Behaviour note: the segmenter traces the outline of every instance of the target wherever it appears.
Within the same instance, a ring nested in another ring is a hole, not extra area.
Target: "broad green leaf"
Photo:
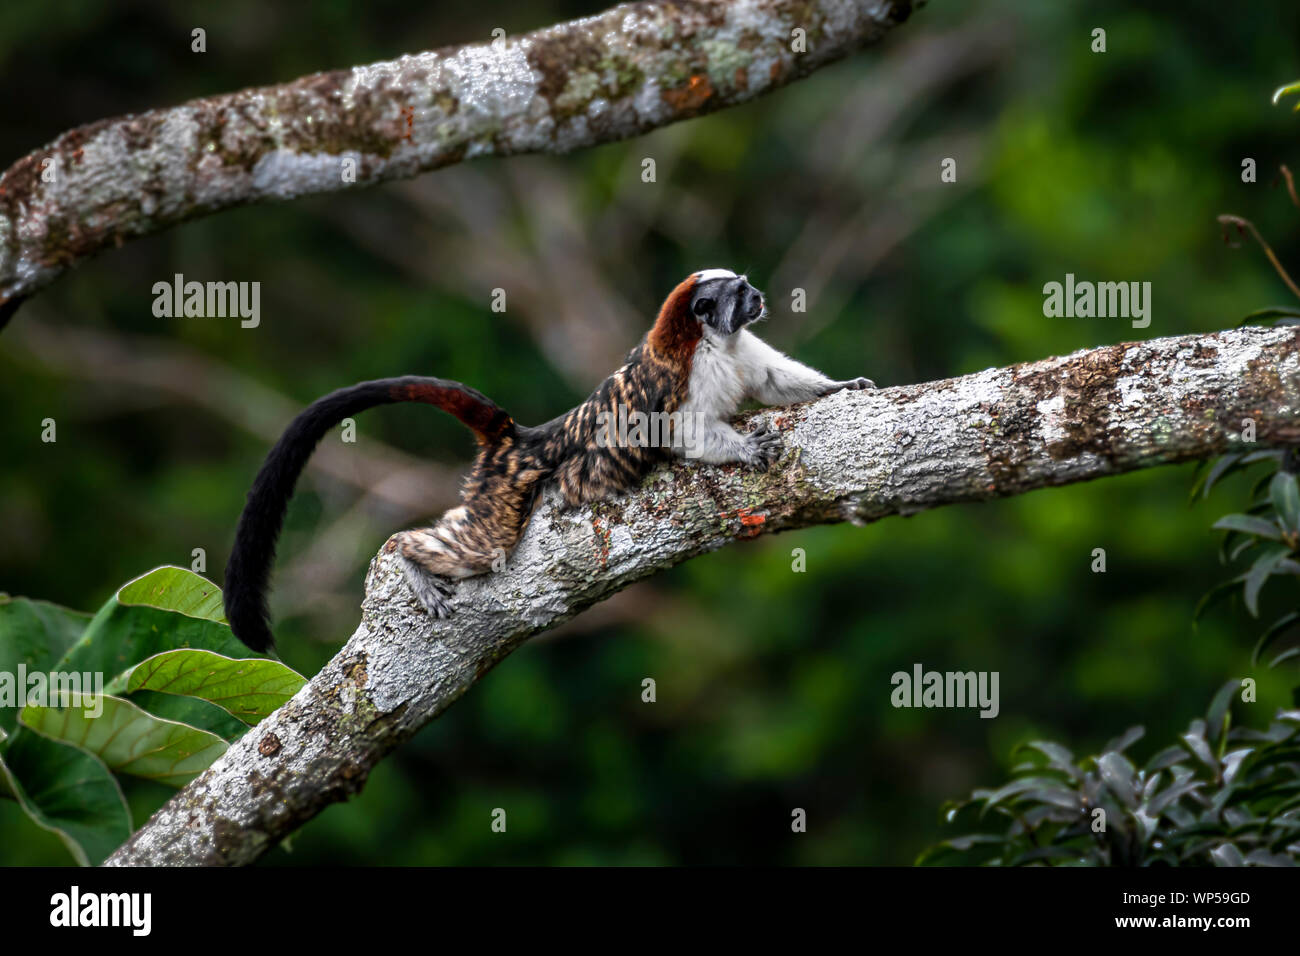
[[[266,659],[234,659],[203,650],[188,649],[165,652],[147,659],[113,681],[110,692],[133,692],[144,690],[200,698],[220,706],[249,725],[254,725],[290,699],[307,682],[303,677],[279,662]]]
[[[140,605],[175,611],[189,616],[224,624],[228,623],[225,617],[221,591],[215,584],[186,569],[172,566],[163,566],[129,582],[118,590],[117,599],[123,605]]]
[[[1291,532],[1300,531],[1300,486],[1298,486],[1296,476],[1280,470],[1273,477],[1270,484],[1270,499],[1283,525]]]
[[[228,748],[220,737],[196,728],[158,718],[125,699],[108,695],[97,695],[90,706],[102,706],[102,714],[88,715],[85,707],[26,707],[21,716],[22,724],[51,738],[77,747],[100,758],[112,771],[141,777],[178,787],[188,782],[204,770]]]
[[[183,697],[151,691],[139,691],[126,696],[130,701],[158,717],[192,726],[212,733],[232,744],[248,731],[248,726],[217,705],[195,697]]]
[[[72,746],[44,738],[31,731],[21,730],[11,737],[11,742],[0,763],[0,774],[27,815],[40,826],[57,834],[80,865],[98,865],[130,836],[133,829],[129,809],[117,782],[102,761]]]
[[[48,602],[0,595],[0,742],[4,733],[13,731],[17,725],[17,715],[26,696],[29,676],[38,673],[47,674],[84,631],[91,618],[89,614],[68,609]]]
[[[1229,514],[1216,521],[1212,527],[1217,530],[1236,531],[1268,538],[1272,540],[1281,540],[1281,531],[1273,522],[1255,516],[1243,514]]]
[[[233,657],[248,655],[248,649],[236,639],[228,626],[213,617],[221,599],[216,586],[188,570],[163,566],[126,585],[95,615],[82,636],[57,665],[60,670],[102,673],[107,684],[114,676],[158,653],[184,647],[202,648]]]

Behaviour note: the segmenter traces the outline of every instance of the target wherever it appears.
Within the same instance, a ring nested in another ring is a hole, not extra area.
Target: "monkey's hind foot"
[[[448,601],[454,590],[451,584],[444,579],[431,575],[417,563],[406,557],[401,558],[404,576],[415,597],[431,616],[436,619],[445,619],[450,617],[452,613]]]

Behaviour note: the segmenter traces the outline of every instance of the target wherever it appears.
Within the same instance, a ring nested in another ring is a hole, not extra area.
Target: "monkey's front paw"
[[[747,462],[761,471],[765,471],[780,457],[782,450],[782,440],[779,432],[773,431],[767,423],[763,423],[747,436],[745,446]]]
[[[849,390],[859,390],[872,389],[876,388],[874,381],[865,377],[857,377],[857,378],[838,383],[840,389]]]

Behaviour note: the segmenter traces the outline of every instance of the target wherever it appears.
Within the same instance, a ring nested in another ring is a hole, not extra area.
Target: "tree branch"
[[[845,520],[860,523],[946,504],[984,500],[1171,463],[1214,456],[1241,445],[1243,420],[1251,419],[1260,444],[1300,443],[1300,333],[1293,329],[1248,329],[1106,347],[932,383],[833,395],[817,402],[756,413],[781,431],[787,451],[769,473],[682,463],[653,474],[635,494],[562,514],[549,491],[504,571],[459,583],[449,621],[432,621],[417,607],[389,553],[372,562],[360,625],[342,650],[293,700],[262,722],[172,800],[107,861],[111,865],[246,864],[327,806],[358,793],[377,761],[432,720],[531,634],[546,630],[631,583],[694,556],[758,534]]]
[[[307,76],[283,85],[251,89],[77,127],[13,164],[0,178],[0,329],[20,303],[70,266],[104,249],[231,206],[298,197],[408,177],[474,157],[535,152],[563,153],[628,137],[757,97],[872,43],[910,15],[913,0],[644,0],[519,37],[404,56],[398,60]],[[792,30],[806,31],[806,52],[793,52]],[[344,162],[351,161],[356,181],[345,183]]]

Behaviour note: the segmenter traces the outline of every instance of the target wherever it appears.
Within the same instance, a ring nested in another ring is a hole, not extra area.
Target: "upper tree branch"
[[[17,161],[0,178],[0,328],[20,302],[71,266],[105,248],[226,207],[332,191],[415,175],[472,157],[537,152],[559,153],[630,137],[687,118],[757,97],[877,40],[912,11],[912,0],[644,0],[519,37],[410,55],[397,60],[313,75],[277,86],[252,89],[81,126]],[[793,30],[805,30],[807,52],[793,52]],[[344,160],[352,160],[356,184],[343,182]]]
[[[459,583],[450,621],[432,621],[417,607],[390,555],[381,553],[371,566],[360,626],[339,654],[289,703],[262,722],[165,806],[107,862],[115,864],[247,864],[330,803],[357,793],[377,761],[439,714],[527,637],[560,622],[634,581],[742,537],[840,520],[864,522],[950,503],[977,501],[1222,453],[1242,444],[1243,422],[1251,419],[1259,443],[1300,443],[1300,333],[1293,329],[1249,329],[1107,347],[938,382],[865,392],[843,392],[817,402],[758,413],[782,431],[786,454],[769,473],[682,463],[653,474],[635,494],[563,514],[548,493],[504,571]]]

